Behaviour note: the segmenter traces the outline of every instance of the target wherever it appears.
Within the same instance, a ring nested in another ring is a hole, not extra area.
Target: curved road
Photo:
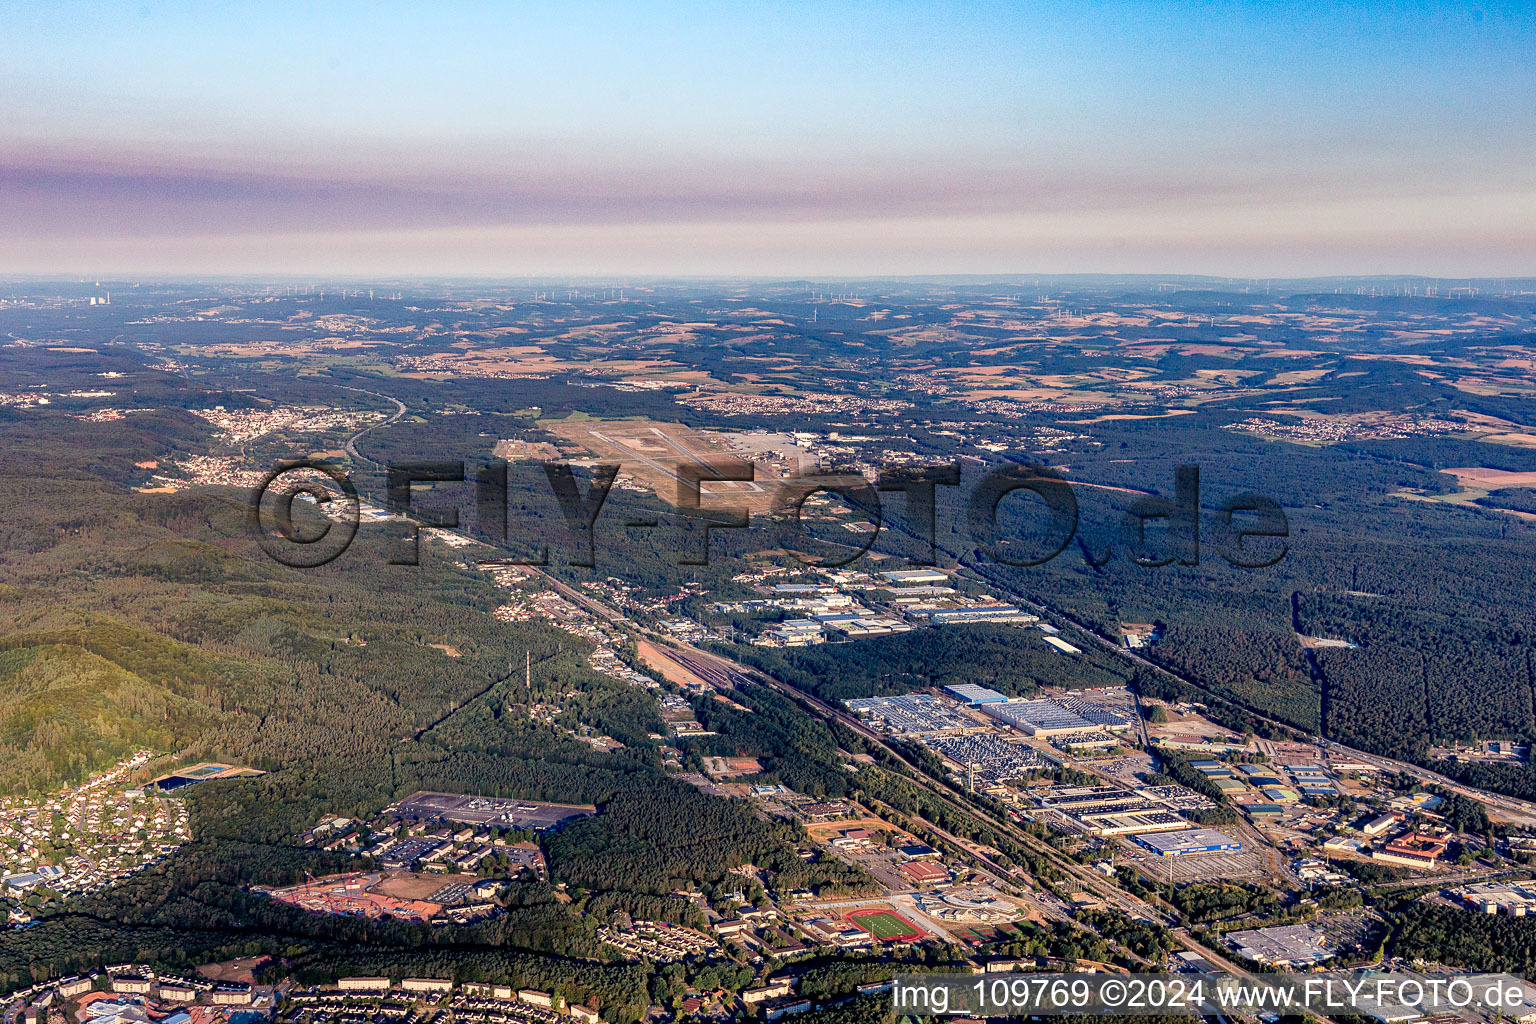
[[[355,387],[331,383],[331,386],[368,395],[385,400],[394,404],[398,410],[385,421],[367,426],[355,433],[345,442],[344,449],[353,459],[382,468],[382,464],[361,454],[356,447],[356,442],[373,430],[398,422],[405,414],[407,410],[405,404],[392,396]]]

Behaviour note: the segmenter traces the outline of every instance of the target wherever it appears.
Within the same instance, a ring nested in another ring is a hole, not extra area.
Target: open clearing
[[[612,421],[564,421],[549,422],[546,426],[564,440],[584,447],[600,462],[617,462],[651,489],[660,500],[678,505],[682,468],[687,465],[702,476],[700,501],[705,507],[744,507],[754,513],[770,512],[778,493],[776,478],[757,465],[754,480],[725,480],[720,477],[739,472],[752,465],[735,453],[722,438],[679,424],[640,420]]]
[[[668,656],[664,648],[645,640],[637,642],[637,652],[641,661],[661,674],[667,681],[679,686],[700,686],[709,687],[708,683],[679,662]]]
[[[1463,488],[1474,488],[1488,491],[1507,488],[1536,486],[1536,472],[1514,472],[1482,467],[1463,467],[1461,468],[1448,468],[1441,471],[1454,476]]]

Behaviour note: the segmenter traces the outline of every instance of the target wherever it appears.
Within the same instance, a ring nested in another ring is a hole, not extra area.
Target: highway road
[[[378,468],[382,468],[382,464],[368,457],[361,455],[356,446],[356,442],[371,431],[398,422],[407,411],[405,404],[388,395],[355,387],[336,384],[330,386],[368,395],[390,402],[396,406],[396,412],[383,422],[373,424],[360,430],[347,439],[343,448],[353,459],[366,463]]]

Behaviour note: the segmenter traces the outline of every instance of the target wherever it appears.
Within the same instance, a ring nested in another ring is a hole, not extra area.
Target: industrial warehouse
[[[1053,813],[1055,822],[1075,832],[1091,835],[1128,835],[1146,832],[1186,830],[1190,823],[1161,802],[1133,792],[1110,786],[1091,787],[1057,787],[1035,797],[1042,809]]]
[[[1135,842],[1160,856],[1169,857],[1221,852],[1235,852],[1243,849],[1240,841],[1217,830],[1201,828],[1193,828],[1178,831],[1155,833],[1135,836]]]
[[[936,696],[923,694],[853,699],[846,702],[848,709],[878,727],[895,735],[944,734],[955,734],[984,731],[988,726],[963,715],[955,705]]]
[[[1081,701],[1073,701],[1074,705],[1100,721],[1091,720],[1078,710],[1070,709],[1061,701],[1040,699],[1036,700],[1015,699],[999,703],[988,703],[981,706],[983,713],[1017,728],[1029,736],[1048,739],[1082,733],[1129,730],[1135,724],[1129,716],[1093,706]]]
[[[1536,909],[1536,884],[1518,881],[1490,881],[1475,883],[1447,892],[1468,906],[1490,915],[1502,912],[1511,917],[1522,917]]]
[[[1305,924],[1295,924],[1232,932],[1226,936],[1226,941],[1240,955],[1252,961],[1274,967],[1306,967],[1321,963],[1333,957],[1337,952],[1325,934]]]
[[[963,703],[972,706],[981,706],[991,704],[1006,703],[1009,698],[1005,695],[995,690],[973,684],[961,684],[944,687],[945,691]]]

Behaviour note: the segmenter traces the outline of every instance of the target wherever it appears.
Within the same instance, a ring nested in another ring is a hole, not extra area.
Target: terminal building
[[[1137,835],[1134,841],[1160,856],[1185,856],[1219,852],[1237,852],[1243,849],[1240,841],[1217,830],[1201,828],[1190,828],[1181,830]]]

